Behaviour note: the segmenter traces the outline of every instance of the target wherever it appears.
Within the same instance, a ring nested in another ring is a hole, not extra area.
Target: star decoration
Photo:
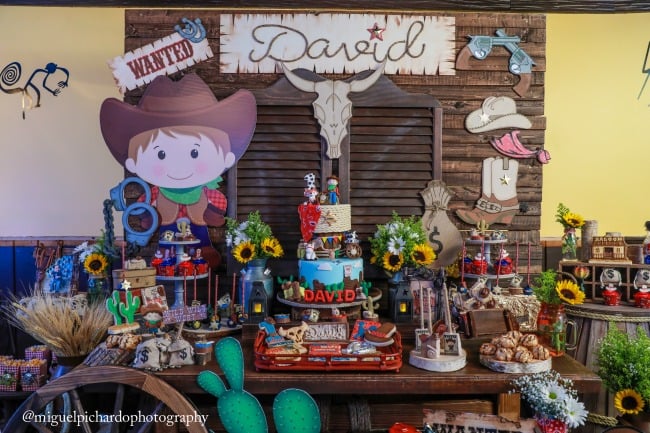
[[[378,39],[383,42],[383,32],[387,29],[383,28],[380,28],[378,24],[378,23],[375,22],[373,26],[373,27],[367,29],[367,30],[370,34],[370,40],[377,39]]]
[[[480,116],[480,120],[482,123],[486,123],[490,120],[490,116],[487,113],[483,112],[482,112]]]
[[[323,218],[326,223],[331,226],[332,225],[336,223],[337,221],[336,215],[328,211],[328,212]]]
[[[502,178],[499,179],[502,185],[508,185],[511,179],[509,178],[507,174],[504,174]]]
[[[124,290],[127,291],[129,291],[131,287],[131,285],[130,281],[126,280],[123,280],[120,287]]]

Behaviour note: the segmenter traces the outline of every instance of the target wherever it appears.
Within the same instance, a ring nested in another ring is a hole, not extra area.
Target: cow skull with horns
[[[320,135],[328,142],[327,156],[332,159],[339,158],[341,154],[340,147],[342,141],[348,133],[348,123],[352,115],[352,103],[348,97],[349,92],[363,92],[373,85],[383,73],[386,62],[383,62],[374,72],[365,78],[361,79],[353,77],[347,81],[338,80],[336,81],[320,76],[321,80],[313,81],[300,77],[282,64],[282,68],[288,81],[295,87],[304,92],[317,93],[317,98],[313,101],[314,115],[321,126]]]

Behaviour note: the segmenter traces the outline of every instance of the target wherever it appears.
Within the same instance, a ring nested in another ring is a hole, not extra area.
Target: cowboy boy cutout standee
[[[194,247],[202,249],[203,257],[214,267],[221,259],[209,240],[207,227],[224,225],[228,199],[218,189],[222,174],[235,164],[245,152],[253,135],[257,118],[255,98],[251,92],[242,89],[219,102],[207,84],[195,74],[189,73],[176,82],[166,76],[159,76],[149,83],[136,107],[111,97],[102,102],[100,113],[100,124],[103,137],[114,158],[129,171],[151,185],[151,203],[160,215],[160,232],[167,230],[176,231],[178,219],[190,219],[192,236],[202,241]]]

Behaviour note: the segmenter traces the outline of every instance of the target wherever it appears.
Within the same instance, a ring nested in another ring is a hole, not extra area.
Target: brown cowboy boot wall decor
[[[460,209],[456,211],[457,216],[466,223],[474,225],[482,221],[490,225],[495,224],[510,224],[514,216],[519,210],[519,204],[516,191],[516,186],[518,174],[518,161],[506,158],[496,157],[491,157],[483,160],[482,175],[482,193],[473,210]]]

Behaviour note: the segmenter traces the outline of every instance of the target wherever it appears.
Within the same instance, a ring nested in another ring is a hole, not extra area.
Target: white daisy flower
[[[551,383],[546,387],[545,392],[545,397],[551,402],[559,402],[564,401],[567,397],[566,390],[562,386],[557,383]]]
[[[239,245],[240,243],[245,242],[250,240],[249,236],[242,232],[243,233],[237,233],[233,241],[235,245]]]
[[[398,255],[403,249],[406,243],[405,242],[402,238],[391,238],[388,243],[387,246],[388,251],[392,254]]]
[[[568,397],[565,402],[567,414],[566,419],[566,423],[569,428],[575,428],[585,423],[588,413],[583,403],[572,397]]]

